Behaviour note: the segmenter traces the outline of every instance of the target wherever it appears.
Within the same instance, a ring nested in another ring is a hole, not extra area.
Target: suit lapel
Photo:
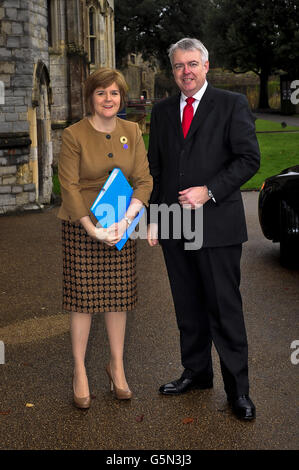
[[[169,104],[168,109],[168,116],[169,120],[175,131],[175,135],[177,135],[182,143],[184,143],[192,137],[197,130],[198,130],[214,107],[213,91],[213,87],[209,84],[197,108],[196,112],[194,116],[188,133],[185,140],[183,133],[181,124],[180,107],[180,93],[173,97],[173,101]]]
[[[169,105],[168,110],[168,114],[169,120],[175,131],[175,136],[176,134],[183,143],[185,141],[182,129],[180,113],[180,92],[179,94],[175,96],[171,104]]]
[[[209,114],[214,108],[213,89],[209,84],[197,108],[196,112],[194,116],[188,133],[185,140],[189,140],[200,127]]]

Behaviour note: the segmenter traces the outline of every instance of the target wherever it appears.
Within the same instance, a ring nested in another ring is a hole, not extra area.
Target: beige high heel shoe
[[[79,397],[75,394],[74,387],[74,373],[72,382],[73,386],[73,399],[74,405],[78,408],[83,409],[87,409],[90,407],[91,401],[91,397],[90,395],[86,397]]]
[[[126,390],[118,388],[115,384],[112,377],[111,368],[110,364],[107,364],[106,368],[106,372],[108,376],[110,384],[110,389],[112,393],[114,390],[114,393],[117,399],[122,400],[127,400],[132,398],[133,394],[131,390]]]

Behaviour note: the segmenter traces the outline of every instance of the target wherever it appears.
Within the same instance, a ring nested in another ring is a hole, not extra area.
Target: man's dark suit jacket
[[[151,172],[154,182],[154,187],[150,203],[167,204],[178,203],[178,191],[191,187],[205,185],[212,191],[217,203],[210,200],[203,206],[203,247],[229,246],[247,241],[247,233],[245,217],[240,187],[254,175],[259,168],[260,154],[255,132],[254,118],[249,108],[245,95],[217,89],[209,84],[199,104],[186,139],[183,135],[180,116],[180,94],[160,101],[154,106],[152,111],[149,150],[148,154]]]

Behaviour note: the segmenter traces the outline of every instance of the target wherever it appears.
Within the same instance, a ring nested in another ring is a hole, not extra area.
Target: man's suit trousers
[[[199,250],[189,251],[184,250],[184,240],[163,240],[161,243],[169,277],[180,335],[182,364],[185,370],[183,376],[197,379],[201,382],[205,382],[213,378],[211,347],[213,342],[219,355],[225,390],[229,398],[249,393],[248,372],[248,347],[242,307],[242,300],[239,288],[240,284],[240,264],[242,245],[237,245],[222,247],[203,248]]]

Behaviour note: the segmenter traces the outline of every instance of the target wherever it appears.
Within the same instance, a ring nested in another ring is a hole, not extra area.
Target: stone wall
[[[84,114],[83,92],[84,82],[88,74],[102,66],[115,67],[114,40],[114,3],[106,0],[53,0],[56,7],[55,15],[56,29],[52,38],[52,43],[49,49],[51,85],[53,92],[53,99],[51,109],[53,152],[53,165],[57,166],[61,144],[61,137],[64,128],[82,118]],[[89,62],[89,8],[94,8],[95,16],[95,63]]]
[[[259,96],[259,87],[260,81],[258,76],[253,72],[238,74],[219,68],[210,68],[207,77],[208,82],[215,87],[237,92],[242,93],[246,95],[251,108],[254,110],[258,108]],[[174,94],[179,91],[172,76],[168,77],[162,73],[156,74],[155,89],[155,97],[159,99]],[[269,92],[269,104],[272,109],[280,110],[280,97],[279,76],[271,76],[269,79],[268,94]]]
[[[126,65],[122,68],[122,72],[129,86],[129,91],[128,95],[129,99],[139,99],[145,90],[147,99],[151,99],[155,98],[155,80],[156,68],[152,68],[149,63],[143,60],[141,54],[136,55],[134,54],[129,54],[126,61]]]
[[[250,106],[252,110],[258,109],[260,80],[258,76],[253,72],[242,73],[238,74],[219,68],[209,69],[207,77],[208,81],[214,86],[245,94],[248,100]],[[269,79],[268,91],[269,95],[269,104],[272,109],[280,110],[280,99],[279,76],[271,76]]]
[[[35,185],[32,182],[32,171],[30,163],[30,140],[26,139],[18,140],[19,146],[16,148],[16,142],[10,142],[6,138],[7,146],[5,149],[5,144],[2,140],[0,152],[0,214],[15,210],[16,207],[29,205],[35,201],[36,197]]]
[[[52,167],[57,164],[63,128],[84,117],[83,93],[83,83],[90,70],[103,66],[115,66],[114,43],[114,1],[108,0],[0,0],[0,214],[20,208],[33,208],[50,202],[52,190]],[[95,23],[97,30],[97,59],[95,63],[90,64],[88,11],[92,7],[96,10],[96,17],[102,20]]]
[[[47,6],[45,0],[5,0],[1,3],[0,12],[1,31],[0,40],[0,80],[5,84],[4,103],[0,107],[0,212],[5,212],[35,202],[37,198],[37,185],[34,179],[35,173],[32,146],[31,124],[29,115],[33,105],[32,100],[34,84],[34,74],[37,61],[41,60],[49,66],[47,35]]]
[[[27,107],[30,101],[32,85],[32,73],[30,61],[30,53],[28,37],[26,34],[26,29],[28,32],[28,24],[29,12],[26,7],[28,2],[17,0],[4,0],[0,9],[1,30],[0,43],[0,80],[5,84],[5,101],[0,110],[0,133],[26,132],[29,137],[29,124],[27,120]],[[21,8],[21,4],[25,5],[25,9]]]

